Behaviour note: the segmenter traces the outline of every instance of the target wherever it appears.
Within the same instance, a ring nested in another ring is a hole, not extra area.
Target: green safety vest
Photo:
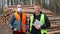
[[[30,31],[31,33],[32,28],[32,26],[34,17],[33,14],[30,18]],[[44,14],[41,14],[40,22],[43,24],[45,24]],[[47,30],[45,29],[41,29],[41,34],[48,34]],[[29,34],[30,34],[30,33],[29,33]]]

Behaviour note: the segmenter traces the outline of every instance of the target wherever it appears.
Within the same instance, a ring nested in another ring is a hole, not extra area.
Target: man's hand
[[[36,29],[40,29],[42,27],[40,25],[36,25],[35,27]]]
[[[14,31],[18,31],[18,29],[16,28],[14,28]]]

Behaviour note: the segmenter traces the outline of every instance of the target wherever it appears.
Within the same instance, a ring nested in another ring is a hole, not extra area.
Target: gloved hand
[[[26,34],[29,34],[27,30]]]
[[[18,31],[18,29],[16,28],[12,29],[15,31]]]
[[[40,29],[42,27],[40,25],[36,25],[35,27],[36,29]]]

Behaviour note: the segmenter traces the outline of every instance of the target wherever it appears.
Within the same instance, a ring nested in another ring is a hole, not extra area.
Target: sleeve
[[[45,14],[44,18],[45,16],[45,24],[40,27],[43,29],[48,29],[46,28],[50,27],[50,22],[47,16]]]
[[[29,17],[28,24],[28,31],[30,34],[30,19]]]
[[[14,14],[10,15],[10,18],[8,23],[8,27],[12,30],[14,29],[13,25],[14,19],[14,15],[12,15]]]
[[[28,21],[28,17],[26,17],[26,28],[28,32],[29,25]]]

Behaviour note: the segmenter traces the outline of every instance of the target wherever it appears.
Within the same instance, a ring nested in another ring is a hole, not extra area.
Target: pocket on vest
[[[15,20],[13,24],[14,28],[18,28],[18,30],[22,29],[20,27],[20,22],[22,21],[18,20]]]

